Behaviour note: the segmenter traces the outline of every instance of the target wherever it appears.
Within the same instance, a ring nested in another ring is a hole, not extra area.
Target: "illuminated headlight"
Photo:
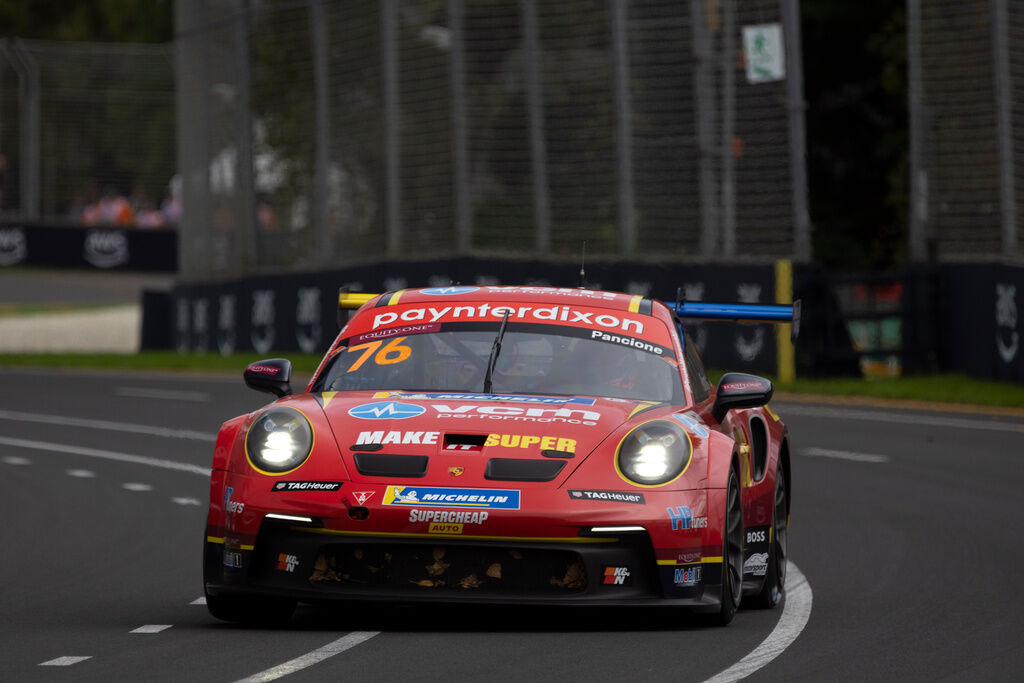
[[[300,412],[290,408],[278,407],[269,410],[256,419],[247,432],[245,447],[248,457],[252,465],[260,470],[271,473],[283,473],[296,468],[309,456],[313,442],[312,429],[308,421]]]
[[[621,443],[617,455],[617,467],[624,477],[637,484],[647,486],[655,486],[667,483],[678,477],[685,469],[691,458],[692,450],[689,438],[683,430],[670,422],[657,420],[643,424],[629,433]]]

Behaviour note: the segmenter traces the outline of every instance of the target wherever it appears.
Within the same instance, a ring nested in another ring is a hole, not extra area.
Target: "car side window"
[[[710,397],[711,391],[711,385],[695,344],[689,334],[684,329],[683,333],[684,341],[684,360],[690,381],[694,403],[699,403]]]

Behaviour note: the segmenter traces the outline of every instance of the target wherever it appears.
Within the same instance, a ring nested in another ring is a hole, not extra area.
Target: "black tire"
[[[777,473],[772,522],[772,533],[765,581],[760,592],[752,601],[753,606],[762,609],[771,609],[776,607],[783,601],[788,559],[788,506],[784,470],[780,467]]]
[[[719,610],[709,616],[709,624],[717,626],[727,626],[733,619],[742,599],[743,560],[743,526],[741,497],[738,477],[734,468],[730,468],[728,487],[726,497],[726,507],[723,528],[723,546],[722,579]]]
[[[296,607],[297,601],[284,598],[279,598],[244,596],[233,596],[211,595],[207,593],[206,598],[207,607],[212,616],[220,620],[258,626],[279,626],[285,624],[291,617]]]

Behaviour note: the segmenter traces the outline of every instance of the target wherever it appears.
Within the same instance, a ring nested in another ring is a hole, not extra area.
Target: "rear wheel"
[[[742,594],[743,556],[743,530],[742,509],[739,482],[735,469],[730,469],[729,480],[726,498],[726,507],[723,528],[723,545],[721,599],[719,611],[711,615],[709,620],[712,625],[725,626],[731,622],[739,606]]]
[[[752,601],[755,607],[770,609],[781,603],[784,595],[788,556],[788,505],[787,501],[784,470],[780,468],[777,473],[772,525],[772,532],[766,577],[761,591]]]

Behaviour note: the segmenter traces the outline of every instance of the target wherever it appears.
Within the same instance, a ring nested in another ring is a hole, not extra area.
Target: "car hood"
[[[616,429],[645,410],[663,404],[616,399],[511,395],[391,392],[325,392],[315,396],[322,406],[349,474],[355,482],[494,488],[500,488],[512,482],[519,488],[559,486]]]

